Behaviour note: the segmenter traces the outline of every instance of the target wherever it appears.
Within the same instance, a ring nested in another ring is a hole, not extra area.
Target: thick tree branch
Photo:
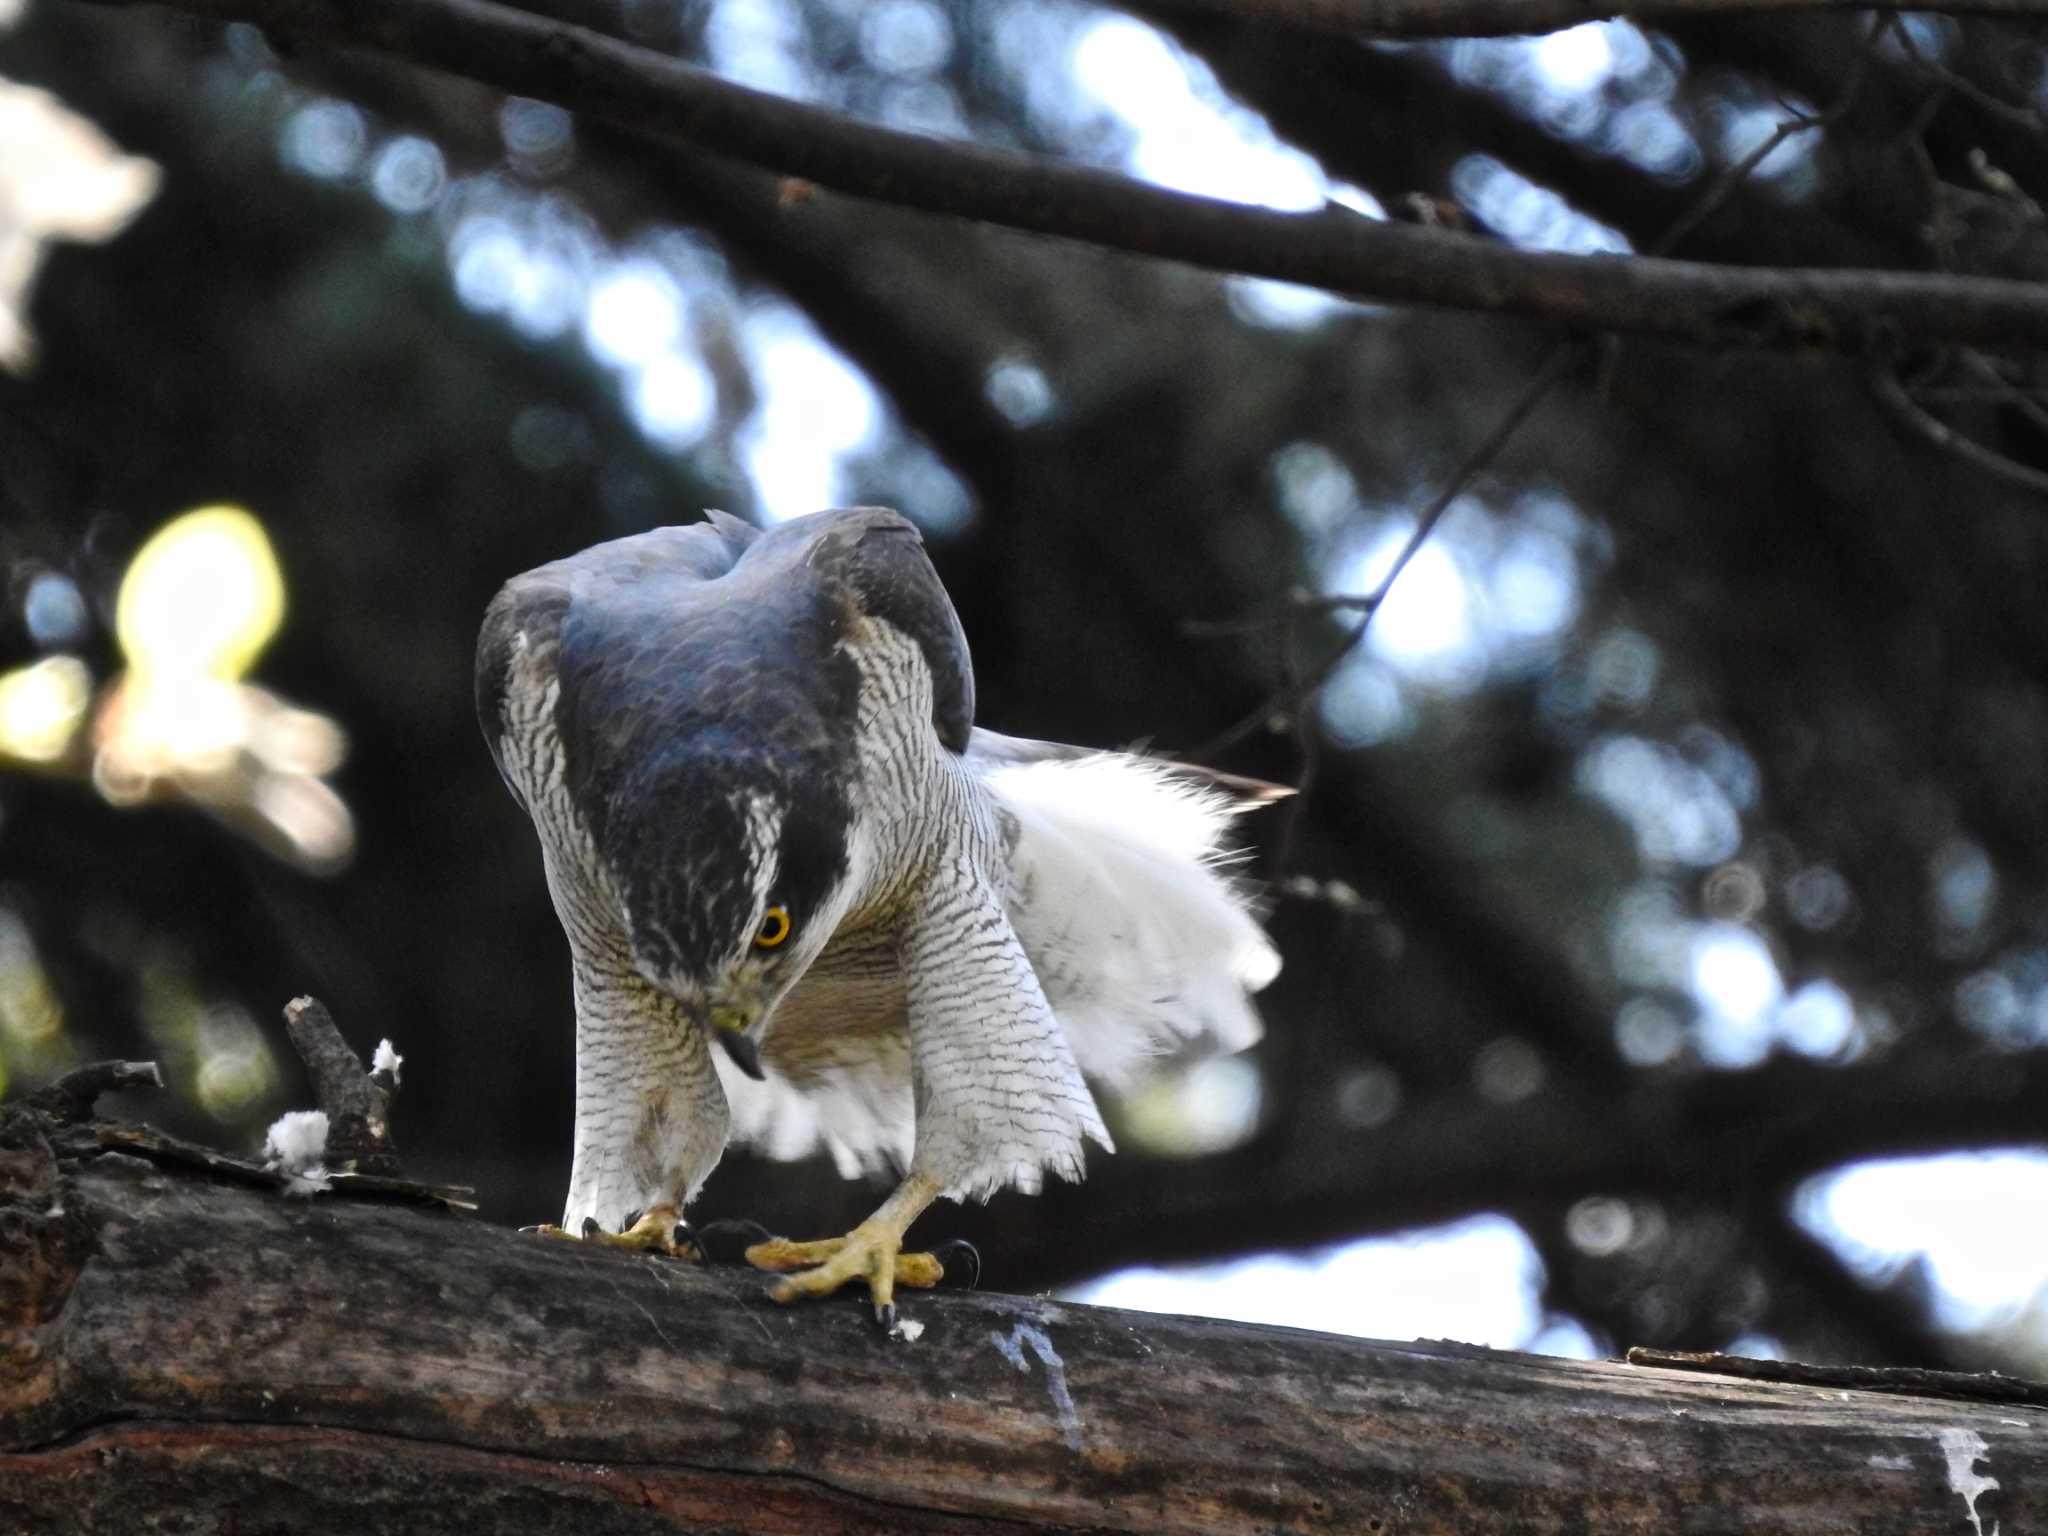
[[[391,53],[636,130],[664,134],[856,196],[1380,300],[1425,303],[1556,321],[1579,327],[1672,336],[1709,345],[1865,350],[1947,340],[2000,349],[2048,348],[2048,285],[1908,272],[1718,267],[1686,262],[1518,251],[1475,237],[1373,221],[1340,209],[1295,215],[1168,191],[1116,175],[994,149],[900,133],[731,84],[664,55],[483,0],[176,0],[176,9],[216,19],[250,22],[292,36]]]
[[[1545,131],[1509,99],[1493,89],[1456,78],[1441,51],[1333,46],[1316,35],[1177,10],[1145,6],[1140,12],[1206,60],[1227,88],[1263,114],[1279,135],[1313,155],[1332,177],[1366,188],[1390,207],[1411,192],[1449,196],[1456,166],[1467,153],[1487,153],[1592,217],[1625,234],[1641,249],[1698,205],[1700,191],[1635,167],[1626,160]],[[1824,199],[1808,203],[1789,221],[1768,195],[1745,183],[1685,245],[1687,259],[1712,262],[1729,255],[1745,265],[1916,266],[1926,255],[1908,210],[1901,210],[1890,231],[1846,223]],[[1427,134],[1412,131],[1418,121],[1434,125]]]
[[[1000,1296],[920,1296],[918,1341],[884,1338],[852,1302],[783,1310],[764,1301],[757,1276],[518,1236],[454,1216],[330,1197],[307,1203],[112,1159],[55,1154],[20,1116],[0,1129],[0,1213],[15,1240],[0,1252],[0,1491],[0,1522],[21,1533],[133,1531],[138,1511],[204,1507],[225,1527],[306,1531],[754,1530],[819,1532],[1067,1530],[1500,1532],[1568,1528],[1662,1532],[1853,1529],[1877,1536],[2015,1519],[2038,1499],[2048,1456],[2016,1403],[1842,1390],[1157,1317]]]
[[[1611,18],[1651,21],[1672,17],[1798,11],[1872,12],[1929,10],[1915,0],[1711,0],[1485,0],[1147,0],[1158,7],[1272,22],[1314,31],[1386,38],[1430,38],[1535,34]],[[2008,17],[2048,17],[2048,0],[1956,0],[1938,7],[1946,13]]]

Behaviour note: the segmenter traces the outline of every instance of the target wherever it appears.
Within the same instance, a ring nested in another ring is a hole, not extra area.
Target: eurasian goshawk
[[[732,1136],[790,1158],[824,1145],[848,1176],[892,1166],[904,1175],[894,1193],[846,1238],[756,1246],[749,1259],[791,1273],[775,1291],[783,1301],[864,1278],[884,1319],[896,1284],[932,1283],[938,1264],[900,1249],[905,1228],[935,1197],[1036,1189],[1045,1170],[1080,1179],[1085,1140],[1111,1145],[1086,1078],[1124,1086],[1164,1049],[1192,1040],[1240,1049],[1260,1031],[1247,994],[1271,980],[1280,962],[1222,865],[1229,818],[1260,795],[1197,770],[1136,755],[1013,739],[973,727],[974,681],[961,626],[911,523],[884,509],[821,512],[762,532],[727,515],[606,543],[512,579],[489,607],[478,646],[477,703],[490,751],[538,830],[549,888],[572,953],[576,1024],[575,1156],[562,1226],[660,1247]]]

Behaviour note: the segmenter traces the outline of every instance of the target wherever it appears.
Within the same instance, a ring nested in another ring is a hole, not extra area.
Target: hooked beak
[[[765,1074],[760,1062],[757,1046],[747,1031],[751,1020],[744,1010],[727,1005],[715,1005],[709,1010],[708,1019],[715,1037],[733,1063],[747,1076],[757,1081],[765,1081]]]

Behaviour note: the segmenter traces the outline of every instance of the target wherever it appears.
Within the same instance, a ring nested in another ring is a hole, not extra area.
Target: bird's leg
[[[811,1242],[778,1239],[748,1247],[745,1258],[756,1267],[773,1271],[793,1271],[773,1287],[771,1295],[778,1303],[833,1293],[850,1280],[866,1280],[878,1322],[887,1328],[895,1322],[893,1291],[897,1284],[921,1289],[938,1285],[945,1274],[941,1262],[930,1253],[902,1253],[901,1246],[906,1229],[940,1192],[940,1184],[924,1174],[912,1172],[876,1212],[843,1237]]]
[[[577,1019],[575,1152],[561,1226],[539,1229],[547,1234],[661,1255],[692,1256],[697,1244],[681,1220],[681,1211],[718,1159],[728,1134],[729,1112],[703,1032],[679,1001],[623,967],[612,951],[572,946]]]
[[[669,1202],[659,1202],[642,1213],[618,1234],[605,1232],[593,1219],[586,1219],[580,1235],[551,1224],[524,1229],[542,1236],[590,1242],[637,1251],[694,1259],[702,1257],[698,1247],[677,1206]]]

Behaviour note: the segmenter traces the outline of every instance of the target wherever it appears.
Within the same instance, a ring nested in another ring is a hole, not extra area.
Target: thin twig
[[[1909,1367],[1879,1367],[1856,1365],[1821,1365],[1717,1353],[1631,1347],[1625,1356],[1629,1365],[1724,1375],[1743,1379],[1916,1396],[2048,1406],[2048,1384],[1993,1372],[1965,1372]]]
[[[1920,345],[1951,341],[2007,350],[2048,347],[2048,286],[2014,280],[1894,271],[1749,267],[1513,249],[1475,236],[1359,217],[1345,209],[1293,214],[1175,192],[1102,171],[1003,150],[893,130],[739,86],[660,53],[484,0],[174,0],[174,9],[219,20],[247,22],[291,36],[392,54],[643,133],[663,135],[855,196],[1383,301],[1429,304],[1546,319],[1581,329],[1667,335],[1700,344],[1861,351],[1895,340]],[[798,200],[787,215],[798,219],[810,202]]]
[[[1792,111],[1756,148],[1722,171],[1713,184],[1646,250],[1652,255],[1667,255],[1721,206],[1781,145],[1799,134],[1829,128],[1849,111],[1864,87],[1876,42],[1889,30],[1898,30],[1895,15],[1878,15],[1837,96],[1829,107],[1817,115]]]
[[[1721,170],[1710,185],[1644,252],[1652,256],[1667,256],[1722,205],[1781,145],[1799,134],[1827,128],[1844,116],[1864,87],[1875,46],[1886,31],[1897,26],[1896,16],[1884,14],[1877,16],[1834,104],[1819,114],[1804,113],[1781,101],[1788,115],[1766,139],[1739,160]],[[1612,337],[1603,359],[1597,393],[1604,400],[1611,397],[1613,378],[1619,363],[1618,340]]]
[[[1514,403],[1456,468],[1424,512],[1383,579],[1370,594],[1346,599],[1346,605],[1362,608],[1365,616],[1310,670],[1192,754],[1198,762],[1220,755],[1275,721],[1292,722],[1296,713],[1329,679],[1361,642],[1393,585],[1473,478],[1486,467],[1562,376],[1580,348],[1569,339],[1554,346]]]
[[[1279,609],[1235,621],[1213,621],[1185,626],[1190,633],[1222,634],[1251,632],[1294,620],[1305,614],[1358,610],[1364,616],[1312,670],[1302,676],[1289,649],[1289,679],[1282,689],[1194,754],[1203,760],[1229,750],[1263,727],[1292,726],[1300,743],[1301,770],[1296,796],[1287,809],[1274,869],[1284,874],[1296,827],[1303,817],[1317,768],[1314,745],[1318,737],[1304,707],[1361,643],[1392,586],[1467,484],[1500,450],[1561,376],[1579,348],[1569,337],[1554,347],[1513,406],[1458,467],[1423,515],[1382,581],[1369,593],[1317,597],[1297,587]],[[1793,114],[1757,147],[1725,170],[1649,248],[1658,254],[1670,251],[1704,220],[1784,142],[1799,133],[1826,129],[1848,112],[1863,89],[1877,41],[1897,24],[1894,16],[1878,16],[1836,100],[1821,114]]]
[[[1907,30],[1901,27],[1896,34],[1903,50],[1921,71],[1992,116],[2022,129],[2039,130],[2048,125],[2048,119],[2037,109],[2005,101],[1962,74],[1929,57]]]
[[[1843,117],[1862,91],[1875,41],[1896,24],[1895,16],[1880,15],[1876,21],[1836,101],[1821,114],[1794,114],[1746,156],[1723,170],[1713,183],[1649,248],[1651,254],[1667,254],[1706,219],[1783,143],[1800,133],[1824,129]],[[1362,610],[1366,616],[1353,635],[1360,636],[1392,581],[1420,545],[1412,540],[1375,593],[1317,596],[1297,587],[1280,610],[1244,619],[1188,624],[1190,634],[1240,633],[1273,626],[1304,613]],[[1545,371],[1558,355],[1554,353],[1538,376],[1539,380],[1556,377]],[[1435,509],[1438,516],[1447,502],[1441,501]],[[1345,642],[1347,652],[1356,639]]]
[[[1924,139],[1925,128],[1947,97],[1946,87],[1936,87],[1903,132],[1927,199],[1929,215],[1928,236],[1938,270],[1951,271],[1959,264],[1952,216],[1944,182]]]
[[[1964,364],[1986,381],[1987,387],[2003,403],[2012,406],[2037,427],[2048,432],[2048,409],[2039,398],[2006,379],[1990,360],[1971,350],[1964,350],[1961,355]]]
[[[66,1134],[62,1149],[81,1154],[88,1147],[134,1155],[161,1164],[196,1168],[230,1182],[283,1191],[292,1188],[292,1176],[272,1167],[179,1138],[149,1125],[99,1123]],[[468,1186],[439,1184],[397,1177],[339,1171],[326,1175],[326,1192],[442,1204],[454,1209],[475,1210],[474,1190]]]
[[[1940,450],[2005,483],[2041,496],[2048,496],[2048,472],[2018,463],[1962,434],[1921,407],[1908,394],[1889,365],[1872,368],[1869,381],[1876,397],[1902,427]]]
[[[1261,612],[1227,619],[1183,621],[1179,628],[1185,636],[1196,638],[1216,638],[1235,637],[1285,625],[1305,614],[1370,611],[1377,606],[1379,599],[1371,595],[1347,594],[1322,595],[1296,586],[1279,605]]]
[[[2007,382],[1979,385],[1957,384],[1946,385],[1911,383],[1906,386],[1910,395],[1924,404],[1957,405],[2005,404],[2013,406],[2038,425],[2048,430],[2048,407],[2020,386]],[[1959,359],[1980,360],[1975,353],[1961,353]]]

